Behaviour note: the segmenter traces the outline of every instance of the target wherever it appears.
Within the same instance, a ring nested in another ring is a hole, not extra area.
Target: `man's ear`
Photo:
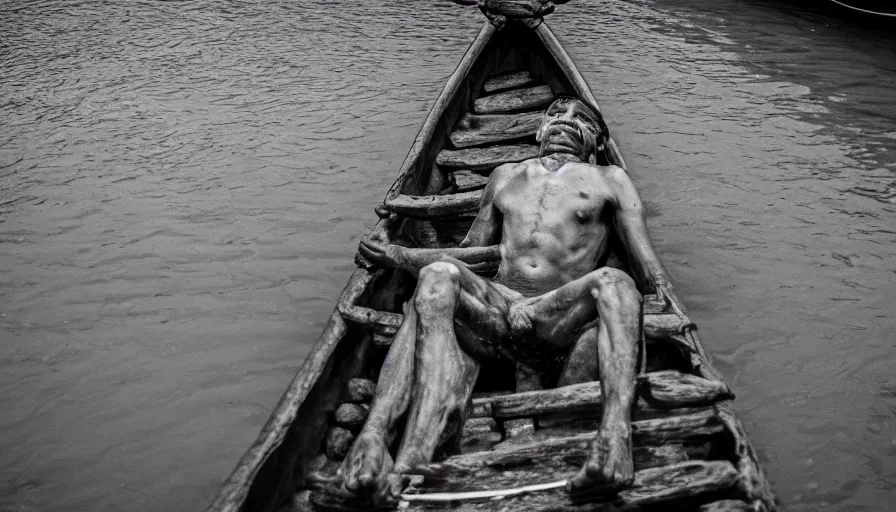
[[[596,154],[592,152],[589,156],[588,159],[588,163],[592,165],[595,165],[597,161],[596,156]]]

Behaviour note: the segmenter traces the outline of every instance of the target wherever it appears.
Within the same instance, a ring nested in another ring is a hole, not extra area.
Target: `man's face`
[[[581,148],[583,153],[587,153],[593,150],[599,130],[596,126],[593,114],[589,108],[576,99],[566,99],[556,101],[550,105],[546,111],[540,128],[538,132],[538,138],[542,145],[546,144],[557,143]]]

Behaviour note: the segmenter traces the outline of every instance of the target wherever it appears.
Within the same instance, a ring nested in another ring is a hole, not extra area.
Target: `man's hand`
[[[654,276],[651,280],[655,290],[657,298],[665,304],[668,305],[673,302],[672,285],[664,276]]]
[[[387,244],[380,240],[367,237],[363,237],[359,245],[359,254],[372,263],[384,268],[397,268],[407,265],[407,260],[405,248],[394,244]]]

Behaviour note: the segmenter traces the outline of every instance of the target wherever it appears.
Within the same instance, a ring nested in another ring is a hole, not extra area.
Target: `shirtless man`
[[[626,172],[617,166],[594,166],[596,152],[603,150],[609,136],[599,114],[577,98],[562,97],[550,104],[536,136],[541,146],[538,158],[495,168],[483,193],[479,212],[461,246],[453,249],[412,249],[365,239],[360,246],[360,254],[379,265],[405,268],[420,273],[414,297],[405,307],[405,318],[385,359],[369,417],[337,474],[342,496],[382,504],[396,498],[398,475],[409,473],[416,466],[430,462],[439,443],[462,417],[484,358],[505,357],[525,368],[552,375],[556,386],[592,380],[600,374],[604,405],[601,425],[586,464],[569,482],[570,493],[619,490],[633,482],[630,414],[635,397],[636,369],[642,325],[642,299],[631,277],[619,270],[605,267],[611,230],[615,228],[642,283],[660,294],[668,287],[662,267],[648,240],[641,201]],[[478,275],[466,266],[500,258],[499,271],[492,282]],[[407,411],[407,424],[394,463],[388,450],[395,436],[398,421]]]

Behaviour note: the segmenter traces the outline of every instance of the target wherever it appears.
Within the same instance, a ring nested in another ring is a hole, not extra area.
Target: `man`
[[[411,249],[367,239],[360,244],[360,254],[377,264],[419,271],[418,285],[382,369],[369,417],[336,477],[344,495],[376,503],[394,499],[398,477],[431,460],[448,427],[460,422],[478,375],[481,360],[494,357],[510,359],[520,367],[551,376],[557,386],[594,379],[600,374],[604,403],[602,423],[585,466],[568,482],[571,493],[621,489],[633,481],[630,414],[635,397],[636,369],[641,331],[642,298],[630,276],[614,268],[604,268],[613,227],[627,251],[634,272],[661,295],[667,286],[664,271],[649,243],[640,200],[625,171],[615,166],[596,166],[595,154],[604,149],[609,137],[599,113],[577,98],[560,97],[549,106],[536,136],[541,146],[538,158],[495,168],[483,193],[479,212],[461,246],[454,249]],[[499,271],[492,282],[478,275],[466,265],[500,258]],[[407,423],[394,463],[388,449],[396,434],[398,420],[407,413]]]

